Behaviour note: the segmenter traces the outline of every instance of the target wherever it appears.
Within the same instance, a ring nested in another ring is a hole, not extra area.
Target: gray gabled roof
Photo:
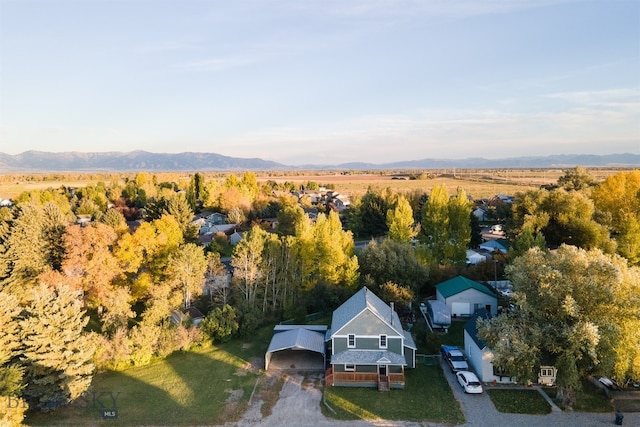
[[[274,334],[267,350],[267,353],[289,349],[304,350],[308,350],[320,353],[324,355],[325,353],[325,348],[324,333],[310,330],[302,327],[299,327]]]
[[[379,365],[383,364],[387,365],[399,365],[406,366],[407,364],[404,356],[390,351],[382,350],[355,350],[351,349],[331,356],[331,364],[344,364],[367,365]]]
[[[400,319],[395,311],[366,287],[364,287],[346,301],[333,312],[331,328],[332,334],[339,332],[343,327],[363,311],[368,309],[386,323],[401,336],[403,335]],[[393,322],[389,322],[391,314],[393,317]]]

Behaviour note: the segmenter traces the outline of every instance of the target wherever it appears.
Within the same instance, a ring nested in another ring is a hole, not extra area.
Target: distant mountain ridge
[[[27,151],[16,155],[0,153],[0,173],[31,172],[47,172],[64,171],[69,172],[162,171],[196,171],[281,170],[321,170],[331,169],[354,170],[405,169],[476,168],[559,168],[579,166],[592,167],[631,167],[640,166],[640,154],[623,153],[602,155],[581,154],[517,157],[497,159],[474,158],[458,159],[421,159],[379,164],[355,162],[332,165],[309,165],[292,166],[257,158],[236,158],[213,153],[194,152],[172,153],[153,153],[145,151],[119,152],[69,152],[59,153],[36,151]]]

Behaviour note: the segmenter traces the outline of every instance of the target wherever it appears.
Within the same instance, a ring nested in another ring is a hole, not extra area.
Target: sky
[[[290,165],[333,164],[355,161],[377,163],[423,159],[499,158],[561,154],[587,154],[640,153],[640,0],[294,0],[0,0],[0,153],[17,154],[29,150],[99,152],[144,150],[157,153],[206,152],[245,158],[260,158]]]

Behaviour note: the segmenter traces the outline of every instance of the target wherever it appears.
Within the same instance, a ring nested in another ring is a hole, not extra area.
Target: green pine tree
[[[35,288],[29,305],[25,307],[20,324],[20,335],[24,348],[20,358],[25,369],[25,386],[24,394],[31,404],[43,411],[53,410],[72,401],[81,395],[90,385],[94,367],[90,362],[94,349],[88,337],[83,331],[89,319],[83,312],[80,295],[61,284],[55,290],[42,285]]]

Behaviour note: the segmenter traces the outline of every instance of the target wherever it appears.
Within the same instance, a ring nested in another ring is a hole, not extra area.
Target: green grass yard
[[[323,406],[323,412],[326,416],[343,420],[370,420],[383,419],[387,420],[424,421],[458,424],[463,423],[465,419],[460,407],[439,366],[428,366],[420,364],[414,369],[407,369],[406,374],[406,388],[402,390],[392,390],[388,392],[380,392],[372,388],[329,387],[325,388],[325,400],[335,413]]]
[[[551,406],[537,390],[533,389],[488,389],[486,390],[495,406],[498,411],[506,413],[534,414],[536,415],[551,413]]]

